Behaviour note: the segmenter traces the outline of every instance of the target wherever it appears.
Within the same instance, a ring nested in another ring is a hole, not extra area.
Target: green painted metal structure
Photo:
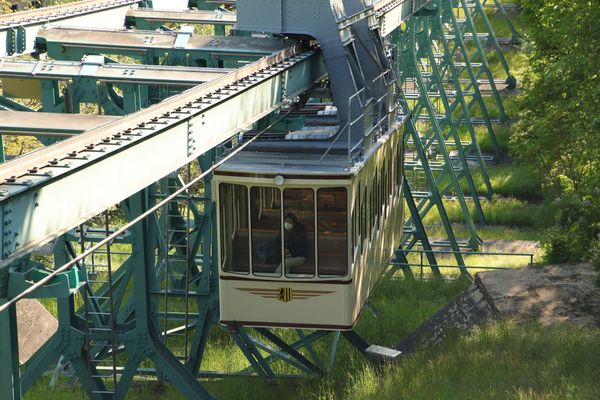
[[[195,95],[158,102],[179,92],[187,85],[162,93],[158,82],[117,82],[86,74],[80,76],[28,77],[40,80],[41,111],[80,113],[82,103],[92,103],[108,115],[128,115],[134,129],[123,130],[119,120],[102,129],[101,142],[82,149],[69,142],[69,156],[61,158],[48,147],[42,154],[47,165],[39,170],[25,157],[26,175],[6,164],[0,194],[3,229],[0,268],[0,307],[38,283],[53,277],[28,297],[56,299],[59,328],[25,366],[19,368],[15,304],[0,314],[0,398],[19,399],[52,365],[69,365],[91,399],[123,399],[137,374],[151,374],[176,386],[188,399],[211,399],[197,378],[229,376],[230,372],[206,371],[202,364],[208,341],[219,320],[214,205],[210,188],[210,168],[237,148],[237,132],[251,123],[265,131],[287,119],[284,111],[290,100],[311,90],[324,74],[321,52],[314,50],[280,55],[295,42],[272,39],[239,37],[228,46],[194,45],[195,36],[186,30],[166,32],[109,32],[110,39],[94,39],[94,31],[52,28],[40,31],[36,49],[57,60],[80,61],[84,55],[100,53],[133,58],[147,65],[235,68],[263,63],[261,69],[217,87],[226,77],[214,79],[213,90],[191,89]],[[439,274],[433,246],[449,246],[459,267],[465,265],[461,249],[481,246],[476,222],[486,223],[474,182],[475,173],[485,181],[487,198],[493,194],[485,164],[493,158],[482,153],[475,130],[482,123],[494,147],[494,157],[500,157],[493,124],[509,122],[488,61],[489,54],[480,39],[484,37],[503,66],[509,87],[515,83],[486,14],[487,0],[411,1],[413,14],[386,39],[393,55],[401,94],[406,152],[404,190],[409,215],[394,265],[408,265],[407,252],[421,245],[434,274]],[[291,367],[301,375],[326,374],[334,361],[340,335],[369,357],[368,344],[354,332],[296,331],[297,339],[290,340],[290,335],[267,329],[232,328],[226,333],[248,359],[248,368],[236,374],[274,379]],[[115,187],[104,160],[135,159],[139,169],[151,169],[151,159],[146,163],[134,154],[162,154],[169,147],[179,157],[162,170],[155,169],[152,181],[137,180]],[[91,206],[89,197],[73,205],[77,212],[58,213],[56,225],[25,230],[24,219],[46,215],[67,188],[98,196]],[[470,235],[466,240],[457,239],[444,205],[450,196],[459,203]],[[278,95],[249,111],[252,117],[221,126],[234,108],[258,98],[269,98],[273,92]],[[428,236],[423,220],[433,210],[439,214],[447,239],[435,242]],[[52,261],[59,274],[29,254],[31,249],[50,239],[54,239]],[[232,10],[236,2],[197,1],[189,6],[211,11],[221,4]],[[159,27],[139,16],[128,21],[142,29]],[[326,340],[330,347],[328,354],[318,352],[315,343]],[[0,103],[21,110],[19,103],[5,96]],[[45,138],[40,131],[43,144],[51,144],[57,138]],[[487,30],[478,36],[475,20]],[[496,0],[493,5],[505,17],[503,6]],[[116,192],[112,197],[99,194],[108,190]],[[489,86],[489,96],[484,95],[483,85]],[[515,43],[519,36],[511,25]],[[216,131],[219,139],[208,139]],[[127,46],[110,45],[127,41]]]

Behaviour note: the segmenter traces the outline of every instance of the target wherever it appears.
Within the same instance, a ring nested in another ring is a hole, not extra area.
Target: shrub
[[[554,226],[548,229],[542,240],[542,245],[545,251],[544,262],[549,263],[555,263],[576,262],[591,258],[596,267],[600,267],[600,242],[597,237],[600,232],[600,200],[597,196],[581,199],[573,194],[557,200],[558,209]]]

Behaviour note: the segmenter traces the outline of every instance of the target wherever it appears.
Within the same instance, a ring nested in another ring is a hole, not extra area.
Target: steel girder
[[[25,98],[37,98],[41,100],[42,112],[78,113],[82,103],[97,104],[104,114],[121,116],[132,113],[192,87],[212,80],[231,72],[231,69],[143,65],[106,63],[104,56],[88,56],[79,62],[49,61],[29,61],[3,58],[0,67],[0,77],[5,84],[4,97],[18,96]],[[31,93],[16,92],[23,82],[30,82]]]
[[[143,31],[118,29],[106,30],[79,29],[62,27],[53,27],[39,30],[35,51],[46,52],[51,57],[58,60],[81,60],[85,55],[101,53],[131,57],[148,65],[170,65],[224,68],[236,68],[293,45],[294,40],[256,37],[221,37],[194,35],[191,31],[183,30],[175,32]]]
[[[33,10],[0,16],[0,57],[29,53],[34,50],[35,39],[39,30],[49,23],[83,27],[93,26],[107,28],[116,28],[121,27],[127,11],[131,6],[137,4],[141,0],[88,0],[72,4],[67,4],[46,8]]]
[[[159,29],[168,30],[165,26],[166,23],[172,23],[213,26],[215,36],[225,36],[225,27],[228,26],[232,27],[236,21],[236,14],[225,10],[213,11],[194,10],[176,11],[171,11],[148,9],[140,8],[128,11],[125,24],[129,27],[135,27],[142,30],[150,30]]]
[[[99,126],[116,121],[119,117],[103,115],[86,115],[82,114],[68,115],[53,113],[14,111],[0,111],[0,130],[2,134],[17,135],[37,135],[41,134],[49,136],[55,136],[63,138],[76,135]]]

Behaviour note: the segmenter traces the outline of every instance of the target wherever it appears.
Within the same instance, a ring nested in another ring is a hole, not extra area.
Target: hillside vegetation
[[[558,208],[553,225],[546,233],[544,240],[547,263],[575,262],[590,257],[594,259],[596,266],[600,268],[600,247],[598,237],[600,233],[600,69],[598,62],[600,51],[600,5],[598,1],[580,0],[521,0],[522,9],[521,16],[526,32],[526,51],[530,65],[523,83],[523,94],[518,100],[518,113],[511,140],[511,150],[522,162],[530,167],[542,180],[546,197],[553,200]]]

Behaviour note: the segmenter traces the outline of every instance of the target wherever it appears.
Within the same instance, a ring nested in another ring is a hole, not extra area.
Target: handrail
[[[390,264],[397,268],[419,268],[421,278],[423,277],[425,268],[439,271],[440,268],[457,269],[462,271],[475,270],[502,270],[515,269],[515,266],[483,265],[462,265],[440,264],[435,261],[435,265],[430,262],[428,257],[423,256],[438,255],[450,255],[459,254],[463,256],[475,255],[480,256],[522,257],[529,259],[527,266],[531,268],[534,264],[534,253],[519,253],[483,251],[466,251],[444,250],[422,249],[417,249],[405,250],[399,249],[395,252],[397,256],[403,252],[404,258],[407,262],[402,262],[396,257]],[[412,262],[408,261],[408,255],[413,254],[419,255],[419,262]]]

